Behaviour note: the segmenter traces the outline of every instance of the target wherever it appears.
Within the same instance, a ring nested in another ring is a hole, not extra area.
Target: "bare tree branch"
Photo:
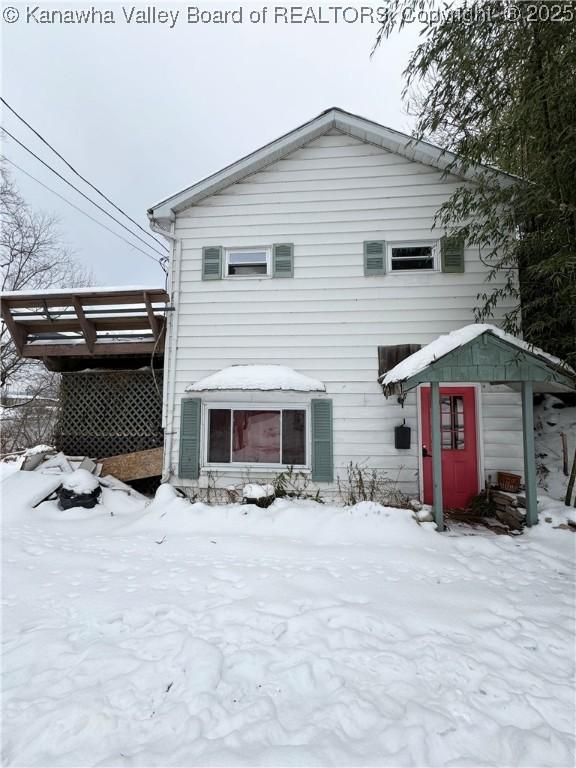
[[[53,287],[69,288],[83,286],[92,282],[90,273],[66,251],[55,217],[31,209],[23,199],[5,167],[0,162],[0,284],[2,292],[15,291],[29,291]],[[45,370],[41,363],[21,358],[5,325],[0,322],[0,394],[2,406],[2,432],[0,442],[2,452],[13,451],[50,439],[54,423],[59,380],[58,375]],[[14,392],[26,394],[23,402],[14,401]]]

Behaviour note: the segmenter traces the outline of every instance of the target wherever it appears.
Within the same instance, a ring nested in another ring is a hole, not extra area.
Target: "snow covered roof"
[[[537,348],[491,324],[471,324],[441,336],[406,358],[389,371],[382,375],[379,380],[385,390],[406,381],[421,372],[433,363],[454,350],[464,345],[485,333],[489,333],[530,354],[541,359],[548,364],[567,373],[573,373],[560,359]]]
[[[325,392],[325,385],[320,381],[301,374],[289,367],[277,365],[236,365],[221,370],[186,387],[187,392],[215,390],[232,390],[295,391],[305,392],[314,391]]]
[[[164,292],[164,289],[158,287],[158,285],[151,286],[139,285],[118,285],[116,286],[105,286],[73,287],[75,288],[65,287],[43,288],[30,290],[26,289],[15,291],[4,291],[0,292],[0,298],[24,298],[37,296],[41,297],[45,296],[76,295],[80,295],[87,294],[93,296],[111,293],[115,294],[129,292],[144,292],[155,293]]]
[[[455,154],[423,140],[413,142],[411,136],[333,106],[313,119],[197,183],[157,203],[148,210],[148,216],[153,221],[162,221],[166,224],[170,222],[174,214],[282,158],[309,142],[331,130],[336,130],[404,157],[444,171],[449,168],[451,173],[460,177],[473,180],[486,171],[494,171],[503,183],[514,183],[515,177],[487,166],[473,165],[464,165]]]

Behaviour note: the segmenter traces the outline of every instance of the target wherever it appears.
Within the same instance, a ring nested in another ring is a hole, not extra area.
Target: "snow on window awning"
[[[236,365],[221,370],[186,387],[186,392],[193,392],[215,390],[248,390],[275,391],[325,392],[325,385],[321,381],[306,376],[286,366],[274,365]]]
[[[438,337],[433,341],[405,359],[389,371],[382,375],[379,380],[384,388],[403,382],[421,372],[433,363],[459,347],[464,345],[481,335],[488,332],[533,355],[540,358],[555,367],[561,368],[563,364],[561,360],[535,347],[491,324],[470,324],[459,329]]]

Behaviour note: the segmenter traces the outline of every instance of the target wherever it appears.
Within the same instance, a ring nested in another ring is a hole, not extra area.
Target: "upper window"
[[[389,245],[390,261],[390,271],[394,272],[409,271],[433,271],[435,267],[436,250],[435,245],[431,243],[427,244],[398,243]]]
[[[268,409],[222,408],[214,406],[208,410],[207,463],[226,463],[289,465],[306,466],[306,411],[302,409]]]
[[[265,276],[270,274],[270,254],[268,249],[262,248],[256,248],[252,249],[230,249],[226,251],[225,277],[236,277]]]

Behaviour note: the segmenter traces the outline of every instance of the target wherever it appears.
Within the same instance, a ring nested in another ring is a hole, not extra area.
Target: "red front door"
[[[441,424],[443,505],[447,508],[465,508],[473,496],[478,493],[478,476],[475,389],[471,387],[441,387]],[[421,388],[422,442],[424,494],[424,502],[432,505],[433,497],[431,432],[430,387]]]

